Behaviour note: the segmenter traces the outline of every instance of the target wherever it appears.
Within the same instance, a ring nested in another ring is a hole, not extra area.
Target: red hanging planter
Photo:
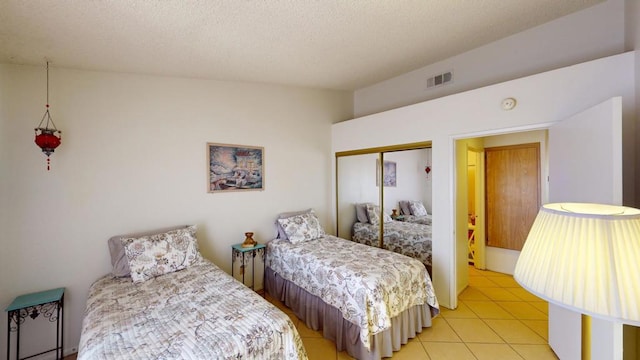
[[[50,156],[61,143],[61,131],[57,130],[50,115],[48,102],[49,98],[49,67],[47,61],[47,99],[46,110],[44,115],[37,128],[34,129],[35,133],[35,142],[37,146],[41,148],[43,153],[47,154],[47,170],[50,171]],[[43,128],[42,125],[45,119],[47,120]]]
[[[61,132],[56,129],[42,128],[35,128],[35,143],[41,148],[43,153],[47,154],[47,170],[50,170],[50,156],[54,151],[61,143]],[[56,132],[60,134],[60,136],[55,135]],[[40,131],[40,133],[37,132]]]

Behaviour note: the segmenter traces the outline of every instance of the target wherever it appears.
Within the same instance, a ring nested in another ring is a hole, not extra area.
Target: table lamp
[[[529,292],[549,302],[582,314],[582,359],[590,359],[590,316],[636,326],[640,325],[640,216],[640,210],[622,206],[582,203],[557,203],[544,205],[540,210],[529,233],[516,265],[514,279]]]

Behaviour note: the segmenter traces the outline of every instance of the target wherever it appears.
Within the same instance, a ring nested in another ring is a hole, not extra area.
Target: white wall
[[[432,141],[433,189],[434,285],[441,304],[446,307],[456,307],[456,286],[454,213],[455,139],[486,136],[514,130],[535,129],[542,128],[614,96],[623,96],[623,117],[632,116],[635,108],[634,80],[634,53],[627,53],[535,75],[388,111],[336,124],[332,126],[333,152],[425,141]],[[500,104],[505,97],[516,97],[519,105],[512,111],[501,111]],[[624,156],[633,156],[634,143],[623,143]],[[624,183],[635,182],[632,171],[624,175]],[[384,131],[374,131],[370,129],[384,129]],[[395,126],[387,126],[392,121]]]
[[[352,229],[353,225],[356,221],[355,203],[368,203],[379,204],[380,193],[380,189],[376,184],[376,165],[379,160],[379,153],[344,156],[337,159],[338,179],[338,194],[337,198],[338,204],[338,236],[351,240]]]
[[[45,157],[33,142],[33,129],[42,117],[45,97],[45,72],[43,67],[0,65],[0,200],[0,225],[3,231],[0,241],[0,306],[4,309],[16,295],[58,287],[67,287],[65,314],[65,348],[77,347],[88,288],[93,281],[111,270],[106,240],[113,235],[181,224],[197,224],[202,254],[229,272],[231,264],[230,245],[243,241],[245,231],[254,231],[256,241],[263,243],[275,235],[273,221],[278,212],[314,207],[329,232],[334,198],[331,193],[332,175],[331,124],[351,117],[352,99],[348,93],[256,84],[81,71],[51,68],[51,114],[58,128],[63,131],[62,145],[52,154],[52,171],[46,172]],[[206,193],[206,142],[265,146],[265,190],[217,194]],[[24,336],[23,357],[33,350],[39,340]],[[0,354],[6,354],[5,340],[0,342]],[[6,339],[6,326],[1,326],[0,339]]]
[[[609,0],[600,4],[505,38],[475,49],[385,81],[357,90],[354,95],[354,115],[358,117],[489,85],[573,64],[620,53],[624,51],[625,0]],[[454,80],[450,85],[426,89],[426,79],[449,70],[454,71]],[[638,0],[626,0],[632,2]]]

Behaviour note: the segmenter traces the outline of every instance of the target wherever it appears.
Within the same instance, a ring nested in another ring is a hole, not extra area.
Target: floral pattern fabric
[[[286,314],[216,266],[205,259],[183,270],[157,277],[141,283],[133,283],[129,277],[118,278],[110,275],[100,278],[90,288],[82,328],[78,360],[128,359],[308,359],[303,344],[294,325]]]
[[[432,225],[432,216],[430,215],[421,216],[409,215],[403,215],[403,221],[406,222],[415,223],[425,225]]]
[[[282,227],[290,242],[295,243],[318,239],[324,235],[324,231],[321,226],[318,219],[313,211],[310,212],[276,220]]]
[[[369,220],[369,223],[373,225],[379,225],[380,221],[380,207],[376,205],[370,204],[372,203],[367,203],[366,206],[366,210],[367,216]],[[385,223],[388,222],[393,221],[389,214],[383,213],[383,219]]]
[[[195,234],[196,230],[195,226],[188,227],[174,230],[159,234],[134,238],[127,238],[122,240],[131,273],[131,277],[134,282],[141,282],[160,275],[184,269],[193,263],[201,259]]]
[[[383,248],[387,250],[408,256],[418,260],[428,267],[432,266],[432,226],[406,222],[393,221],[384,225],[384,229]],[[353,226],[352,240],[355,242],[375,247],[379,247],[379,226],[356,222]]]
[[[422,202],[418,201],[409,201],[409,208],[410,210],[412,215],[419,216],[424,216],[428,215],[428,213]]]
[[[372,336],[391,327],[391,318],[414,306],[427,304],[437,310],[439,306],[430,278],[424,266],[418,261],[396,253],[356,243],[329,235],[315,241],[295,244],[278,239],[270,241],[267,245],[267,266],[284,278],[320,298],[326,303],[339,309],[346,320],[360,327],[360,339],[366,348],[370,350]]]

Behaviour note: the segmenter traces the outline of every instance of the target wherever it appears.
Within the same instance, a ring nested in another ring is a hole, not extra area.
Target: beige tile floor
[[[547,303],[524,290],[509,275],[488,271],[480,271],[470,266],[470,286],[459,295],[459,307],[455,310],[441,309],[441,314],[434,319],[432,328],[428,328],[394,354],[393,359],[430,360],[450,359],[455,360],[493,360],[530,359],[541,360],[557,358],[547,344],[548,334]],[[298,329],[311,360],[342,359],[353,359],[345,352],[337,352],[334,343],[323,338],[320,332],[314,331],[298,320],[291,310],[273,298],[267,296],[268,300],[280,308],[291,317]]]

